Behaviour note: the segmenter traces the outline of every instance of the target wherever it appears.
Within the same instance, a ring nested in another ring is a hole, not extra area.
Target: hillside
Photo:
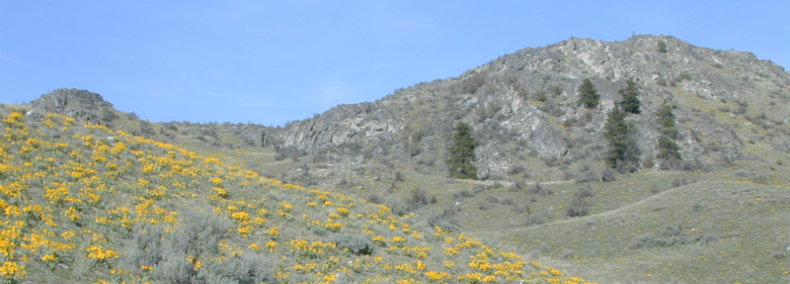
[[[153,123],[116,110],[98,94],[76,89],[58,89],[22,106],[0,106],[4,125],[0,179],[3,190],[4,231],[8,237],[4,271],[23,266],[27,281],[116,282],[285,282],[388,283],[400,281],[443,283],[524,280],[529,283],[582,282],[581,278],[604,283],[788,283],[790,244],[790,174],[790,127],[786,113],[790,106],[790,73],[747,52],[710,50],[667,36],[636,36],[620,43],[575,38],[545,47],[523,49],[449,79],[437,80],[401,89],[375,102],[337,106],[322,114],[281,127],[248,124],[175,122]],[[637,171],[617,173],[604,162],[610,146],[604,137],[606,116],[618,101],[628,78],[635,78],[642,110],[625,118],[634,125],[639,153]],[[471,125],[476,142],[478,180],[449,178],[446,164],[453,128],[459,121]],[[665,101],[674,113],[681,161],[673,164],[658,157],[661,131],[657,112]],[[595,108],[585,108],[579,101],[579,85],[589,78],[602,98]],[[219,228],[207,236],[196,232],[203,227]],[[205,246],[184,246],[185,240],[200,240]],[[110,259],[91,258],[108,248]]]
[[[501,179],[564,180],[584,172],[593,179],[601,179],[603,157],[608,146],[603,136],[606,114],[621,97],[618,93],[629,77],[635,79],[640,95],[642,113],[628,118],[636,125],[641,165],[645,168],[663,167],[656,148],[659,135],[655,112],[664,101],[670,104],[677,119],[678,139],[684,163],[679,167],[690,170],[731,166],[735,161],[761,159],[766,163],[788,162],[790,132],[785,112],[790,104],[790,74],[771,62],[758,60],[750,53],[707,49],[667,36],[636,36],[621,42],[608,42],[586,39],[572,39],[542,48],[526,48],[470,70],[458,77],[418,84],[395,92],[375,102],[338,106],[316,117],[287,125],[282,132],[281,153],[313,161],[329,163],[359,163],[372,162],[407,168],[431,175],[446,175],[447,142],[457,121],[470,124],[478,142],[476,166],[481,179]],[[591,79],[601,97],[599,105],[591,110],[579,104],[578,87],[584,79]]]
[[[373,204],[338,193],[290,184],[263,177],[252,171],[228,165],[216,158],[201,156],[179,147],[93,124],[84,124],[58,114],[32,112],[24,107],[3,105],[0,109],[3,127],[0,146],[0,206],[5,217],[1,220],[0,275],[4,283],[66,283],[70,282],[127,283],[320,283],[414,283],[435,282],[502,283],[522,280],[534,283],[582,283],[580,278],[566,276],[560,271],[464,235],[426,224],[412,215],[396,216],[387,206]]]
[[[790,210],[790,196],[786,182],[780,186],[772,186],[740,180],[729,180],[714,179],[673,188],[619,208],[580,218],[575,218],[538,226],[503,229],[496,233],[503,242],[522,244],[522,249],[536,246],[522,241],[524,240],[539,244],[540,249],[564,261],[571,272],[583,265],[587,271],[582,274],[602,282],[615,283],[627,283],[626,279],[651,283],[780,283],[788,280],[789,267],[786,258],[790,244],[787,233],[790,223],[787,214]],[[603,196],[594,196],[598,200]]]

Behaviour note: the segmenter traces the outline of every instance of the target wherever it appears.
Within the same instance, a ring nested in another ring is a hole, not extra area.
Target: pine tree
[[[607,162],[611,167],[616,169],[620,172],[632,172],[638,169],[639,154],[639,150],[634,137],[634,127],[625,120],[626,113],[621,111],[619,106],[615,105],[608,115],[605,127],[605,137],[610,143],[610,150],[607,156]]]
[[[578,90],[581,95],[579,101],[583,105],[588,108],[595,108],[598,104],[600,99],[600,95],[598,94],[596,89],[594,85],[590,79],[585,79],[582,84],[579,86]]]
[[[455,133],[453,137],[453,144],[449,149],[450,157],[447,161],[450,177],[476,179],[477,177],[477,168],[472,164],[476,159],[474,149],[476,148],[477,144],[471,136],[471,127],[465,123],[458,123],[455,129]]]
[[[673,139],[676,139],[678,134],[677,130],[675,127],[675,117],[670,106],[665,100],[656,113],[657,118],[657,122],[661,127],[659,130],[662,134],[668,136]]]
[[[668,169],[674,167],[682,158],[679,151],[679,147],[675,141],[678,135],[678,132],[675,126],[675,118],[671,108],[665,100],[655,115],[657,115],[657,121],[660,126],[659,132],[661,133],[658,143],[659,158],[666,162],[662,164],[662,168]]]
[[[636,81],[632,78],[627,79],[627,84],[626,88],[618,90],[618,92],[622,97],[622,102],[620,103],[622,106],[624,111],[630,113],[637,114],[641,113],[640,108],[641,103],[638,97],[639,93],[638,87]]]
[[[659,149],[659,158],[660,158],[666,161],[671,161],[682,160],[679,152],[679,147],[675,141],[670,138],[666,136],[660,136],[658,145]]]

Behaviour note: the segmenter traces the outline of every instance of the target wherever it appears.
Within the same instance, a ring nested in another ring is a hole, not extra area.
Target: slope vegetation
[[[536,283],[581,283],[583,279],[566,276],[560,271],[463,235],[451,233],[441,228],[415,225],[412,215],[394,216],[388,207],[369,203],[341,194],[289,184],[262,177],[251,171],[227,165],[215,158],[204,157],[175,146],[90,124],[82,125],[63,115],[30,113],[24,108],[4,105],[0,107],[3,129],[0,141],[0,234],[0,279],[7,283],[32,282],[167,283],[331,283],[336,282],[371,283],[461,282],[476,283],[525,281]]]

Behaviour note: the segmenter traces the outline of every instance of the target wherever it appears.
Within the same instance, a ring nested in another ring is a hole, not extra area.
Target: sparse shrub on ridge
[[[479,88],[485,83],[485,77],[481,74],[476,72],[462,82],[462,92],[465,93],[472,94],[476,93]]]
[[[661,53],[667,53],[668,51],[667,46],[665,41],[661,40],[660,39],[657,43],[657,45],[656,50]]]

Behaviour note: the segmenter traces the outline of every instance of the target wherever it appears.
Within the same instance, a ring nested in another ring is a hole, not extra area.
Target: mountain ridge
[[[465,72],[457,77],[420,84],[396,92],[374,102],[339,106],[315,117],[286,125],[282,132],[283,147],[306,151],[316,159],[342,162],[371,160],[393,162],[412,166],[422,172],[436,174],[444,170],[440,165],[445,152],[443,142],[455,121],[470,123],[477,134],[480,178],[500,179],[514,175],[506,173],[525,164],[535,164],[535,156],[548,168],[563,159],[584,159],[584,152],[601,153],[606,144],[578,139],[583,135],[591,135],[601,140],[605,113],[620,99],[616,90],[624,86],[624,79],[632,77],[638,81],[645,112],[632,118],[640,128],[639,145],[643,152],[641,159],[649,167],[659,167],[654,161],[657,135],[654,113],[662,101],[670,101],[679,120],[680,143],[688,168],[707,167],[726,164],[741,157],[742,140],[731,126],[722,122],[709,112],[697,113],[706,106],[689,105],[698,101],[734,108],[730,113],[747,111],[738,109],[758,104],[772,124],[785,125],[787,119],[777,115],[790,96],[784,86],[790,85],[790,74],[769,61],[759,60],[751,53],[715,50],[696,47],[672,37],[637,36],[622,42],[608,42],[586,39],[572,39],[542,48],[526,48]],[[576,88],[584,78],[591,78],[602,97],[600,108],[589,111],[576,103]],[[502,153],[532,151],[529,157],[508,157]],[[344,147],[365,149],[366,155],[348,154]],[[708,143],[694,138],[702,135],[715,137],[720,141]],[[594,144],[595,149],[579,150],[580,144]],[[764,97],[767,92],[771,102],[767,106]],[[571,133],[564,128],[578,128]]]

